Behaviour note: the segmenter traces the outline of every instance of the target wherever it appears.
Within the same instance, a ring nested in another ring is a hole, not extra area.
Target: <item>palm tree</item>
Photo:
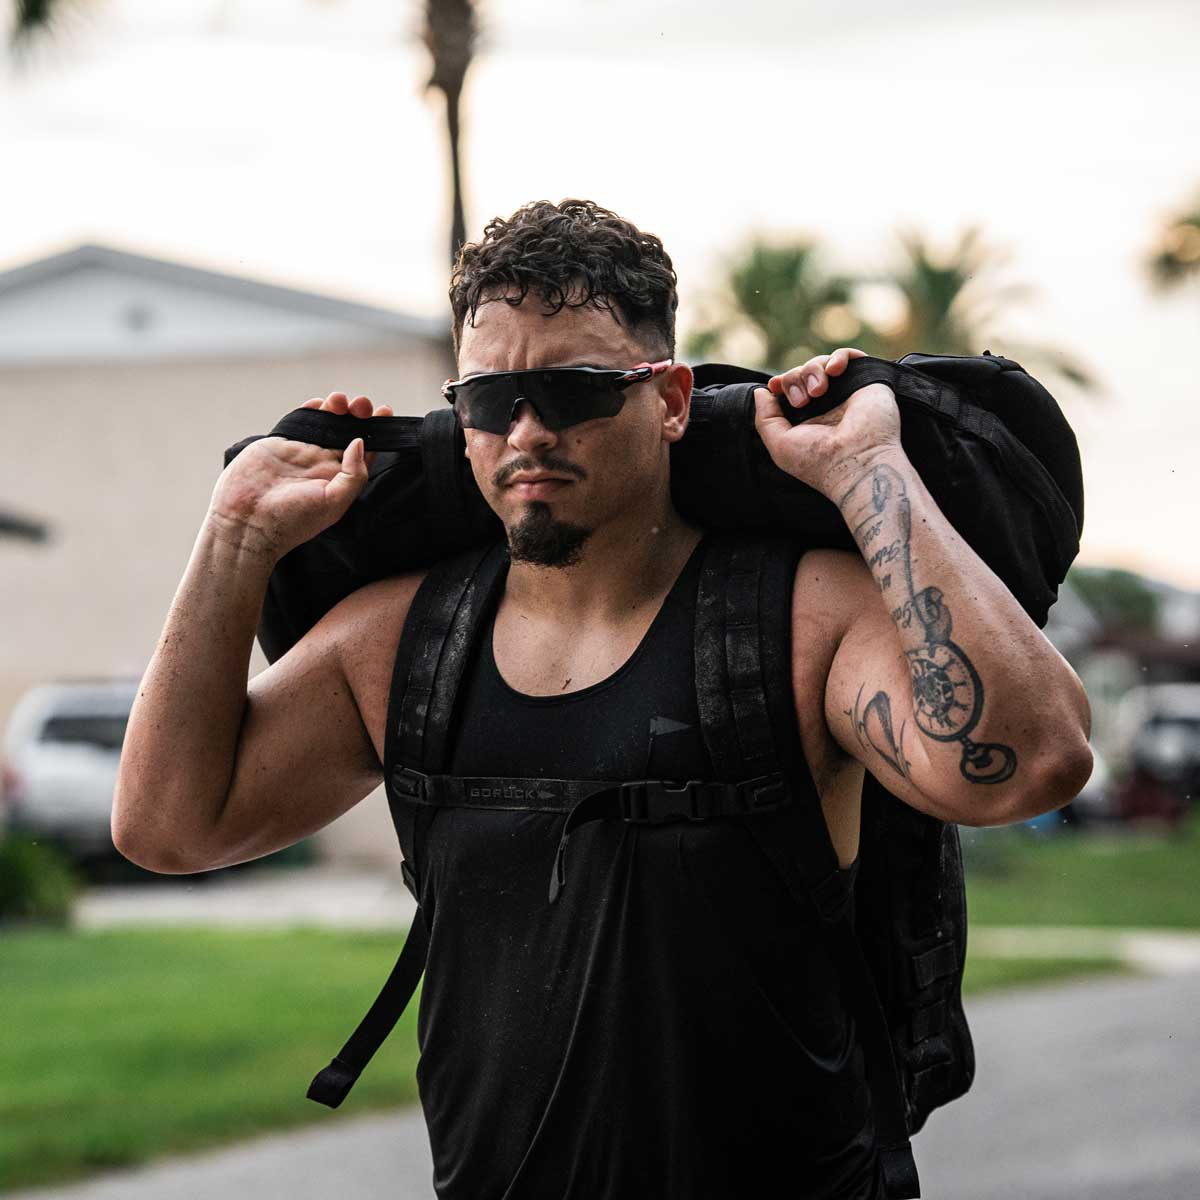
[[[1169,220],[1160,233],[1159,242],[1149,257],[1147,265],[1153,283],[1160,290],[1165,291],[1200,276],[1200,201],[1192,211]]]
[[[841,345],[855,345],[880,358],[896,359],[913,350],[934,354],[976,354],[986,347],[1007,353],[1041,375],[1062,377],[1083,388],[1093,384],[1084,368],[1060,352],[1043,346],[1003,338],[995,330],[996,313],[1028,293],[1028,288],[1000,282],[996,277],[1003,257],[984,243],[980,229],[968,228],[946,254],[937,254],[922,234],[906,230],[899,235],[900,259],[891,269],[877,274],[825,275],[817,268],[818,253],[811,239],[778,246],[753,241],[729,269],[720,304],[720,319],[703,324],[686,342],[685,351],[693,360],[726,354],[740,333],[752,329],[762,350],[759,366],[778,370]]]
[[[893,320],[872,327],[868,335],[871,351],[880,357],[894,358],[914,349],[936,354],[969,354],[978,352],[982,331],[987,328],[999,306],[1026,293],[1024,288],[998,285],[993,279],[1000,262],[999,254],[984,245],[980,229],[973,227],[964,230],[948,253],[938,254],[923,234],[909,229],[898,234],[901,256],[894,269],[870,282],[892,289],[897,304]]]
[[[779,364],[797,362],[842,344],[839,338],[853,338],[861,329],[849,307],[851,279],[825,271],[815,244],[807,239],[779,245],[754,239],[730,265],[723,293],[710,307],[716,311],[687,337],[684,352],[694,360],[718,357],[742,357],[732,347],[738,342],[752,339],[758,350],[750,352],[757,366],[770,370]]]
[[[445,97],[447,132],[452,184],[452,203],[450,245],[451,263],[455,262],[466,238],[460,148],[460,101],[466,75],[472,61],[478,37],[478,32],[473,0],[426,0],[422,40],[432,59],[434,67],[426,88],[441,90]]]
[[[996,324],[998,313],[1032,294],[1026,285],[1002,282],[1000,274],[1007,257],[985,243],[981,228],[967,227],[947,253],[937,254],[925,236],[914,230],[903,230],[898,237],[902,257],[892,270],[875,281],[891,288],[898,300],[896,320],[866,327],[863,348],[879,357],[893,359],[915,350],[930,354],[961,355],[977,354],[986,346],[1020,361],[1036,374],[1062,378],[1081,388],[1095,387],[1094,380],[1082,365],[1061,351],[1040,344],[1005,337]]]
[[[441,91],[445,98],[447,131],[452,187],[450,250],[452,263],[465,239],[465,225],[460,146],[460,103],[465,80],[478,40],[475,0],[425,0],[422,40],[432,59],[432,72],[425,87]],[[15,16],[10,35],[10,47],[15,55],[25,51],[39,32],[51,33],[70,0],[15,0]]]

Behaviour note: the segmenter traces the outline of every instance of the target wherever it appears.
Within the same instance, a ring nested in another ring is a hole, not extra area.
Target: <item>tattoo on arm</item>
[[[961,743],[962,753],[959,766],[963,777],[974,783],[1000,783],[1012,777],[1018,764],[1015,749],[1004,744],[976,742],[969,737],[982,716],[985,694],[982,681],[965,652],[951,640],[952,618],[941,591],[931,586],[916,592],[911,569],[911,508],[900,474],[884,464],[871,469],[851,486],[838,504],[866,561],[874,573],[897,628],[918,642],[905,648],[913,690],[915,723],[921,732],[935,741]],[[851,718],[859,741],[877,752],[906,779],[909,765],[902,752],[903,725],[898,736],[893,736],[890,697],[879,691],[863,706],[861,687]]]
[[[879,691],[863,705],[862,698],[866,685],[862,684],[859,689],[853,710],[847,710],[846,715],[850,717],[857,737],[864,748],[874,750],[903,778],[910,779],[910,764],[904,756],[902,747],[903,737],[906,726],[902,724],[898,733],[894,732],[890,698],[885,691]]]

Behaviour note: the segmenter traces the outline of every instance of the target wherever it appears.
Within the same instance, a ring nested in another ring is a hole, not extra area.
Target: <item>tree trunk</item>
[[[459,111],[460,89],[446,90],[446,114],[452,185],[452,213],[450,239],[451,264],[456,262],[460,250],[465,241],[465,223],[463,199],[463,188],[460,157],[460,120]]]

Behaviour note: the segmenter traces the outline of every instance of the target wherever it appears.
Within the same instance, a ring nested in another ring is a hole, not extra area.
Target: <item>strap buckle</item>
[[[789,801],[790,795],[786,780],[780,772],[734,784],[696,780],[678,783],[668,781],[646,780],[624,783],[618,787],[619,816],[626,821],[651,824],[659,824],[675,821],[701,821],[721,817],[743,816],[776,809]]]
[[[769,811],[781,807],[791,799],[786,777],[779,771],[745,781],[737,785],[739,797],[747,812]]]
[[[427,775],[398,763],[393,769],[391,780],[393,790],[400,795],[415,798],[423,796],[427,779]]]
[[[618,788],[618,804],[621,818],[631,822],[657,824],[683,820],[694,821],[709,819],[714,814],[713,785],[703,781],[693,780],[678,784],[667,781],[644,780],[625,783]]]

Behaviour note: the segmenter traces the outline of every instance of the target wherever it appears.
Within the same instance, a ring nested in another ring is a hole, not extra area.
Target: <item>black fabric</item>
[[[573,837],[570,884],[556,905],[547,903],[545,881],[565,819],[563,813],[437,806],[421,840],[417,875],[430,941],[419,1021],[422,1054],[418,1077],[434,1153],[436,1189],[442,1200],[535,1197],[720,1197],[777,1194],[783,1181],[811,1199],[872,1200],[881,1195],[863,1067],[830,960],[807,915],[770,869],[746,824],[761,817],[650,825],[601,820],[583,825]],[[613,677],[578,692],[549,697],[522,697],[500,678],[491,651],[491,623],[486,622],[462,684],[448,769],[455,776],[485,779],[538,774],[557,779],[713,778],[695,695],[692,619],[702,551],[690,561],[640,646]]]
[[[739,779],[755,772],[782,773],[794,800],[746,826],[800,909],[807,912],[834,965],[846,1009],[854,1017],[865,1060],[884,1187],[889,1200],[908,1200],[921,1194],[909,1138],[904,1085],[897,1068],[888,1016],[870,966],[855,935],[853,895],[839,866],[797,734],[792,684],[791,605],[797,552],[785,543],[721,538],[708,556],[698,609],[695,644],[698,697],[708,749],[720,778]]]
[[[840,402],[865,382],[884,381],[894,388],[900,409],[903,445],[943,513],[1041,625],[1078,547],[1083,518],[1081,474],[1075,438],[1052,397],[1014,362],[994,356],[959,358],[911,355],[898,364],[870,358],[854,360],[820,400],[801,411],[808,418]],[[367,582],[425,566],[502,536],[498,520],[482,500],[462,453],[462,434],[447,407],[423,417],[356,418],[300,408],[286,415],[271,433],[340,449],[358,435],[377,453],[364,491],[337,524],[283,557],[271,576],[259,629],[259,641],[269,661],[279,657],[340,600]],[[678,510],[703,528],[789,533],[804,547],[854,548],[835,505],[774,466],[753,426],[753,390],[767,375],[738,367],[698,366],[688,433],[671,448],[672,494]],[[226,465],[256,438],[247,438],[226,450]]]
[[[328,1066],[318,1073],[310,1085],[307,1098],[332,1108],[339,1107],[368,1063],[391,1032],[415,991],[424,968],[428,940],[422,914],[418,909],[400,955],[382,990],[357,1028]]]
[[[966,957],[967,917],[963,869],[958,829],[902,804],[868,774],[863,786],[859,875],[856,885],[855,930],[868,962],[891,1029],[891,1040],[905,1091],[905,1107],[910,1135],[919,1132],[932,1110],[963,1095],[974,1081],[975,1056],[960,992]]]
[[[1077,447],[1057,405],[1019,366],[999,358],[954,359],[911,356],[900,365],[859,359],[806,416],[826,409],[866,382],[886,381],[898,394],[904,446],[942,510],[1040,625],[1075,552],[1083,514]],[[908,1128],[915,1132],[933,1108],[963,1094],[973,1078],[974,1060],[960,994],[967,924],[958,831],[901,804],[870,777],[864,785],[861,864],[851,918],[886,1015],[902,1080]],[[365,581],[428,563],[500,532],[463,468],[460,431],[441,420],[381,419],[361,424],[308,411],[275,432],[340,446],[356,433],[368,433],[369,445],[380,449],[367,490],[342,521],[286,558],[272,577],[259,634],[268,658],[278,657],[335,602]],[[719,529],[788,531],[803,546],[851,546],[848,532],[831,504],[773,468],[752,426],[754,372],[717,368],[699,373],[689,434],[672,452],[673,497],[683,513]],[[461,563],[434,570],[418,598],[433,617],[420,638],[404,636],[413,691],[398,725],[427,771],[445,770],[446,743],[469,636],[498,576],[492,563],[489,585],[478,580],[453,591]],[[695,642],[695,663],[721,666],[723,684],[700,695],[705,724],[720,732],[709,746],[738,748],[738,755],[714,753],[714,771],[726,780],[733,763],[769,758],[755,714],[763,686],[784,696],[787,687],[769,681],[786,654],[761,628],[757,655],[745,632]],[[388,769],[409,884],[421,892],[413,872],[434,809],[395,803],[408,779]],[[732,585],[712,603],[744,609],[754,589],[730,549],[723,567]],[[835,875],[806,884],[820,911],[837,908],[840,886]],[[910,1195],[916,1186],[893,1157],[892,1195]],[[775,749],[787,757],[787,737]]]

